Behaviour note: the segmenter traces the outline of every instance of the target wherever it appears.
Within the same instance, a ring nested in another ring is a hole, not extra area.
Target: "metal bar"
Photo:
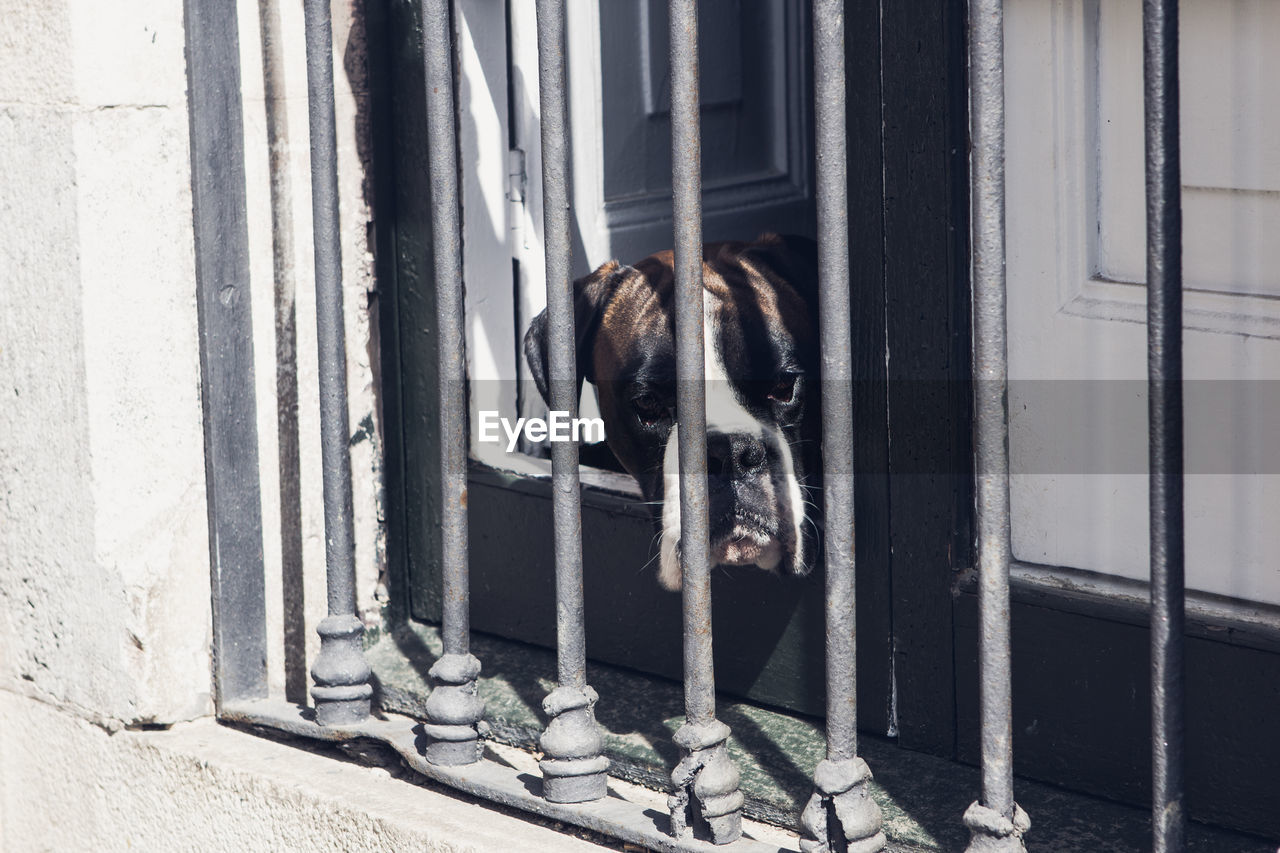
[[[819,261],[819,317],[823,387],[822,439],[824,482],[826,605],[826,759],[815,769],[815,790],[800,817],[806,837],[805,850],[824,853],[834,850],[879,851],[886,843],[880,810],[870,794],[870,768],[857,754],[854,536],[854,490],[850,288],[849,284],[847,146],[845,119],[844,18],[843,0],[814,0],[813,13]]]
[[[846,140],[844,127],[843,0],[817,0],[814,5],[814,52],[820,301],[819,310],[823,387],[823,442],[826,593],[827,715],[827,758],[836,761],[857,755],[854,580],[853,449],[850,301],[848,274],[848,237]]]
[[[558,685],[542,702],[550,721],[539,741],[545,756],[539,765],[544,777],[544,797],[553,803],[584,802],[605,797],[609,760],[601,754],[603,741],[592,710],[598,695],[586,684],[586,646],[582,566],[582,536],[578,445],[574,442],[551,442],[557,624]],[[567,93],[565,68],[566,12],[564,0],[538,0],[537,14],[548,336],[550,410],[567,412],[570,419],[577,418],[578,394],[571,254]]]
[[[317,627],[322,645],[312,672],[317,721],[322,725],[350,724],[368,717],[372,693],[369,667],[362,652],[363,625],[356,612],[353,518],[348,419],[337,173],[336,130],[334,107],[331,22],[329,0],[306,0],[304,8],[307,66],[319,371],[322,466],[326,548],[327,616]]]
[[[1143,0],[1148,329],[1151,613],[1153,781],[1153,851],[1175,853],[1185,847],[1184,771],[1183,644],[1185,614],[1183,511],[1182,301],[1178,47],[1178,13],[1176,0]]]
[[[219,711],[230,701],[267,696],[264,570],[251,311],[238,28],[235,3],[220,0],[187,0],[183,9],[190,98],[189,123],[197,296],[211,572],[216,697]]]
[[[680,536],[685,646],[684,675],[688,722],[702,725],[714,719],[715,709],[709,573],[709,530],[707,500],[706,429],[704,361],[700,147],[696,0],[671,0],[671,111],[673,152],[675,311],[678,396],[677,403],[677,432],[680,480]]]
[[[669,801],[673,832],[679,838],[705,826],[715,844],[729,843],[740,837],[743,796],[738,789],[739,774],[727,753],[728,727],[715,718],[708,519],[703,311],[700,128],[697,1],[669,0],[670,42],[677,396],[677,426],[672,429],[678,445],[680,495],[680,552],[683,599],[684,663],[686,720],[674,737],[683,754],[672,774],[675,791]]]
[[[465,320],[462,293],[461,238],[450,7],[448,0],[422,0],[422,39],[426,84],[429,161],[438,333],[443,593],[442,610],[443,655],[430,670],[433,689],[426,704],[426,759],[437,764],[466,764],[478,760],[481,750],[478,727],[484,708],[475,687],[481,663],[469,652],[469,590],[466,443],[465,425],[466,413]]]
[[[963,817],[972,834],[969,850],[1025,850],[1021,837],[1029,827],[1029,818],[1015,803],[1013,793],[1010,617],[1009,604],[1010,533],[1006,339],[1003,39],[1003,5],[1001,0],[974,0],[970,5],[970,108],[973,272],[974,404],[978,567],[982,790],[981,799],[970,806]]]

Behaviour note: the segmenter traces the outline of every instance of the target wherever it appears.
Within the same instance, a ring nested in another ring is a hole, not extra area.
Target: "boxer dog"
[[[806,472],[817,472],[820,431],[819,362],[816,329],[817,262],[815,242],[806,238],[765,234],[755,241],[706,244],[703,249],[703,295],[710,556],[711,565],[752,566],[795,575],[807,574],[817,551],[816,524],[806,524]],[[679,479],[677,448],[673,253],[665,250],[628,267],[612,260],[574,284],[578,384],[584,379],[595,384],[608,447],[640,487],[651,507],[660,536],[658,581],[666,590],[681,587]],[[525,338],[525,350],[538,391],[548,400],[546,311],[534,318]]]

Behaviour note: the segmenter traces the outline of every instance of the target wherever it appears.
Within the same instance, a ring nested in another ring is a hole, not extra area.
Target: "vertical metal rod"
[[[545,799],[554,802],[584,802],[605,797],[609,760],[601,754],[603,742],[592,710],[598,695],[586,683],[585,620],[583,595],[579,453],[575,442],[551,442],[557,622],[558,685],[542,702],[550,721],[540,738]],[[564,0],[538,0],[537,13],[547,304],[550,408],[577,418],[576,344],[571,261],[568,124],[565,71],[566,13]]]
[[[1182,303],[1178,46],[1177,0],[1143,0],[1148,316],[1151,607],[1153,782],[1153,849],[1159,853],[1175,853],[1184,849],[1185,825],[1183,758],[1184,732],[1183,704],[1184,564],[1183,513]]]
[[[700,135],[696,0],[671,0],[671,95],[672,105],[675,309],[678,396],[677,405],[680,502],[680,552],[682,576],[685,652],[684,669],[686,713],[691,724],[704,724],[715,718],[709,571],[709,529],[707,499],[706,432],[701,214]]]
[[[426,704],[426,759],[440,765],[468,764],[478,760],[482,750],[478,729],[484,708],[476,689],[481,664],[469,651],[469,587],[466,447],[465,322],[462,289],[461,239],[450,8],[449,0],[422,0],[422,38],[427,96],[428,146],[438,331],[442,554],[443,578],[442,625],[444,655],[431,667],[432,691]]]
[[[854,579],[853,451],[850,301],[848,273],[848,215],[847,211],[843,8],[841,0],[817,0],[814,5],[814,52],[820,301],[819,305],[822,375],[824,381],[822,435],[823,439],[827,648],[827,758],[839,761],[857,755]]]
[[[706,447],[706,397],[704,365],[699,78],[697,0],[669,0],[670,42],[677,391],[677,427],[673,428],[678,445],[680,496],[680,552],[683,598],[685,721],[674,737],[683,754],[673,773],[674,792],[669,801],[674,836],[681,837],[704,825],[716,844],[730,843],[740,837],[743,796],[738,789],[739,774],[727,752],[728,727],[715,718]]]
[[[806,837],[801,843],[804,853],[827,853],[834,850],[880,851],[886,843],[880,810],[870,794],[871,770],[857,752],[854,537],[854,488],[850,296],[848,234],[847,145],[845,121],[844,24],[843,0],[814,0],[813,13],[820,302],[819,309],[823,388],[822,440],[824,483],[826,602],[826,756],[814,773],[815,790],[800,817]]]
[[[971,832],[970,851],[1024,851],[1022,836],[1029,827],[1029,818],[1015,803],[1013,793],[1009,574],[1010,542],[1005,268],[1004,101],[1003,76],[1003,10],[1001,0],[973,0],[970,5],[971,187],[973,250],[973,304],[975,448],[979,603],[979,657],[982,782],[981,799],[970,806],[963,817]]]
[[[363,625],[356,613],[353,521],[342,288],[330,8],[328,0],[308,0],[304,5],[307,65],[318,344],[324,513],[325,519],[328,615],[317,627],[323,643],[312,671],[317,722],[327,726],[357,722],[369,716],[372,689],[362,647]]]

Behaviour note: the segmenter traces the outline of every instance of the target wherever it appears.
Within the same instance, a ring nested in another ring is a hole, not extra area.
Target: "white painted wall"
[[[388,776],[224,729],[212,721],[209,571],[182,4],[159,0],[0,0],[0,359],[0,720],[0,850],[453,849],[571,849],[575,840]],[[366,174],[358,155],[369,128],[359,1],[333,4],[351,430],[363,437],[352,446],[360,606],[369,621],[377,619],[382,561],[380,433],[374,371],[376,318]],[[282,689],[282,536],[276,388],[276,316],[291,296],[273,283],[268,159],[257,2],[240,0],[253,310],[272,688]],[[305,87],[300,4],[282,1],[289,145],[285,158],[293,190],[302,537],[308,645],[314,657],[314,625],[325,609]],[[145,723],[173,727],[168,731],[138,731]]]
[[[4,0],[0,12],[8,23],[0,37],[0,149],[5,151],[1,212],[0,367],[7,400],[0,408],[3,511],[4,679],[36,694],[122,722],[187,718],[209,711],[207,638],[190,627],[208,624],[208,561],[191,216],[184,38],[180,6],[171,3]],[[366,135],[368,98],[357,4],[338,4],[335,19],[341,206],[352,432],[365,437],[352,446],[361,609],[374,620],[382,559],[379,428],[371,356],[373,273],[359,136]],[[276,314],[290,296],[274,288],[266,120],[257,2],[240,2],[247,179],[258,409],[273,684],[282,688],[281,500],[276,385]],[[282,2],[289,148],[283,153],[293,188],[301,501],[305,607],[310,627],[324,615],[324,581],[305,73],[300,7]],[[319,642],[308,630],[309,659]]]
[[[0,191],[0,458],[0,685],[109,726],[191,718],[209,712],[209,584],[181,8],[170,3],[5,2],[0,5],[0,148],[4,153]]]

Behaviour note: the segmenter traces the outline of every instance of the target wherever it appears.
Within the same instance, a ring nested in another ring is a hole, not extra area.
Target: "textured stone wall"
[[[343,849],[502,849],[524,824],[368,770],[224,729],[212,720],[210,585],[182,3],[175,0],[0,0],[0,365],[0,720],[0,850]],[[247,195],[272,689],[304,697],[325,602],[305,65],[300,3],[239,0]],[[367,83],[364,70],[363,0],[333,3],[339,164],[359,596],[362,614],[376,622],[383,557],[381,513],[381,430],[377,392],[377,296],[373,274]],[[530,826],[527,849],[562,849],[568,839]],[[278,55],[264,73],[264,24]],[[268,146],[268,115],[278,121],[275,151]],[[285,655],[286,629],[304,653]]]
[[[0,717],[6,721],[6,736],[0,739],[0,850],[15,853],[71,851],[168,853],[172,851],[289,851],[361,853],[376,851],[575,853],[603,849],[594,844],[502,811],[403,779],[397,768],[365,767],[222,727],[207,718],[164,731],[107,733],[71,715],[59,713],[45,704],[0,691]],[[13,730],[20,727],[25,736],[13,737]]]
[[[0,688],[30,695],[106,726],[190,718],[210,711],[208,567],[181,6],[164,2],[6,2],[0,8],[0,151],[4,151],[0,196],[0,603]]]
[[[182,4],[161,0],[0,0],[0,152],[0,578],[0,688],[25,693],[108,727],[188,719],[211,712],[209,571],[195,291]],[[325,600],[305,66],[300,3],[280,2],[268,29],[279,49],[272,88],[264,83],[263,11],[255,0],[239,1],[252,295],[272,688],[304,695]],[[383,550],[380,501],[381,429],[376,392],[376,290],[372,271],[367,89],[361,1],[334,4],[337,119],[360,607],[376,621]],[[271,111],[283,135],[270,152],[266,124]],[[284,654],[286,628],[304,654]]]

